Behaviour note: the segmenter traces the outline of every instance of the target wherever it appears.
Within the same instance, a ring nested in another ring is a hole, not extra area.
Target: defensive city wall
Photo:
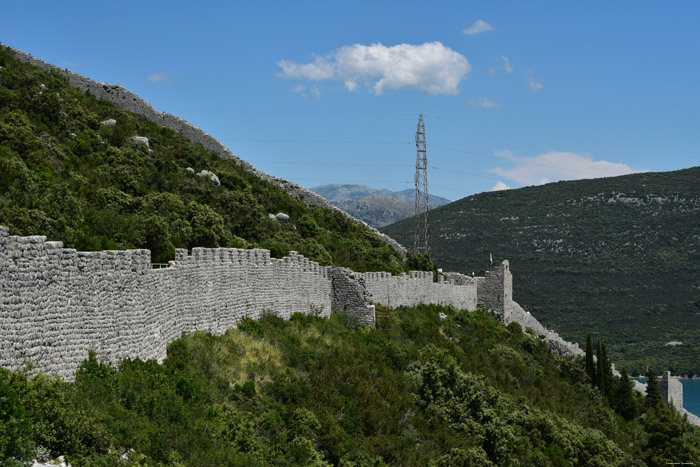
[[[346,313],[359,324],[374,326],[374,303],[392,306],[437,303],[474,311],[478,305],[490,309],[506,323],[515,320],[527,325],[519,316],[518,307],[512,300],[512,278],[506,261],[481,279],[452,274],[434,283],[432,273],[416,272],[394,276],[388,273],[356,273],[343,268],[324,267],[294,252],[281,259],[270,258],[270,251],[262,249],[196,248],[191,251],[176,249],[175,258],[165,268],[153,269],[149,250],[80,252],[39,236],[10,236],[7,228],[0,226],[0,366],[14,368],[26,362],[34,362],[37,369],[69,379],[90,348],[102,358],[113,363],[126,356],[160,360],[165,357],[167,344],[184,333],[197,330],[221,333],[247,317],[257,319],[267,312],[287,319],[293,312],[312,313],[326,317],[333,311]],[[545,330],[541,337],[553,348],[565,353],[580,353],[578,347]]]

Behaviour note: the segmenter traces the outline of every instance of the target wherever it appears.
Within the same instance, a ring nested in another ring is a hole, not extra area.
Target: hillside
[[[514,277],[514,298],[544,324],[558,331],[565,338],[583,345],[588,333],[609,342],[613,361],[631,371],[643,373],[648,364],[659,371],[668,369],[677,374],[700,374],[700,363],[696,357],[700,351],[700,283],[698,279],[700,253],[700,167],[665,173],[643,173],[611,178],[563,182],[514,190],[478,194],[431,211],[430,220],[431,257],[444,269],[478,274],[487,269],[490,252],[496,262],[509,258]],[[381,229],[406,245],[411,243],[413,227],[409,219]]]
[[[353,216],[364,221],[371,226],[377,228],[397,222],[415,214],[415,191],[411,189],[399,191],[392,191],[385,189],[378,189],[363,185],[347,185],[334,184],[310,188],[311,190],[329,200],[332,204]],[[429,195],[429,206],[433,208],[450,203],[448,199],[433,195]]]
[[[384,242],[377,233],[336,210],[306,204],[299,198],[291,196],[277,184],[264,180],[247,170],[233,158],[223,158],[173,131],[71,87],[66,76],[18,61],[10,49],[0,47],[0,223],[18,235],[43,235],[80,250],[149,248],[154,262],[164,262],[173,258],[174,248],[211,247],[259,247],[269,249],[276,258],[293,249],[322,264],[344,266],[357,270],[387,270],[397,272],[407,269],[398,253]],[[281,212],[290,217],[281,221],[270,216]]]
[[[488,314],[431,306],[394,310],[389,332],[363,327],[352,329],[341,314],[325,319],[295,313],[289,321],[269,315],[259,322],[249,320],[219,336],[202,333],[188,334],[170,344],[164,363],[126,359],[115,369],[90,356],[78,369],[74,384],[41,375],[30,380],[24,372],[0,371],[0,459],[65,456],[74,465],[159,465],[394,466],[639,465],[660,465],[697,459],[700,454],[700,429],[689,426],[667,403],[645,409],[641,395],[631,390],[629,378],[609,404],[590,383],[582,359],[559,358],[514,323],[506,328]]]

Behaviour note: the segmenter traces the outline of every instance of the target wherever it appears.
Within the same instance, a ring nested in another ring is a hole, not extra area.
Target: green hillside
[[[62,240],[66,246],[86,250],[150,248],[154,262],[164,262],[173,258],[174,248],[211,247],[260,247],[269,249],[278,258],[292,249],[324,265],[342,265],[359,271],[372,270],[404,271],[407,267],[400,256],[367,227],[351,221],[337,211],[307,206],[278,187],[247,173],[233,161],[221,158],[168,129],[72,88],[64,77],[18,61],[9,50],[0,47],[0,225],[8,226],[13,235],[45,235],[51,240]],[[220,179],[220,187],[206,177],[195,175],[203,170],[212,171]],[[268,217],[279,212],[290,215],[289,225]],[[133,137],[148,137],[148,146]],[[115,119],[115,125],[102,124]]]
[[[631,371],[644,372],[648,364],[659,370],[667,369],[676,374],[700,374],[700,261],[700,167],[666,173],[644,173],[611,178],[562,182],[513,190],[478,194],[430,211],[430,256],[445,270],[479,274],[489,267],[489,253],[493,254],[494,262],[509,259],[514,276],[514,298],[544,324],[559,332],[565,338],[584,345],[587,332],[612,344],[612,361]],[[412,218],[381,229],[406,246],[412,243]],[[666,345],[670,342],[683,342],[679,345]]]
[[[93,355],[79,367],[74,384],[41,375],[32,379],[22,372],[0,372],[0,459],[66,456],[73,466],[120,465],[229,466],[337,466],[352,467],[413,466],[654,466],[697,460],[700,455],[700,429],[689,426],[668,404],[647,405],[640,394],[616,380],[607,398],[591,385],[582,359],[557,358],[539,341],[514,323],[506,328],[488,314],[431,306],[394,310],[389,332],[362,327],[352,329],[338,313],[327,320],[295,313],[289,321],[269,315],[260,322],[248,320],[219,337],[203,333],[188,334],[170,344],[165,362],[125,360],[116,368],[100,363]]]

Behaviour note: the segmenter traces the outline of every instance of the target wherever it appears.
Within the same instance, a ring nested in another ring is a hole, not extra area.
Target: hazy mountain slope
[[[415,208],[413,203],[409,203],[392,196],[377,196],[375,197],[361,198],[356,200],[332,201],[333,204],[349,214],[364,221],[371,226],[377,228],[399,221],[415,214]]]
[[[311,188],[311,190],[329,200],[333,204],[352,216],[362,220],[371,226],[377,228],[393,223],[411,216],[415,213],[415,190],[411,189],[393,192],[386,189],[378,189],[363,185],[349,185],[333,184]],[[448,199],[433,195],[429,195],[429,206],[433,208],[450,203]]]
[[[488,267],[489,253],[493,253],[494,262],[509,258],[514,275],[514,298],[546,325],[560,332],[565,338],[584,344],[587,332],[611,343],[614,361],[630,370],[643,371],[647,365],[680,373],[700,373],[700,361],[696,358],[700,349],[700,167],[672,172],[637,174],[611,178],[554,183],[549,185],[475,195],[431,211],[430,220],[431,257],[444,269],[478,273]],[[407,246],[413,236],[411,218],[381,229]],[[678,340],[682,345],[665,345]]]
[[[392,191],[385,189],[379,189],[364,185],[342,184],[330,184],[311,188],[312,191],[322,196],[332,202],[337,201],[354,200],[379,195],[391,195]]]

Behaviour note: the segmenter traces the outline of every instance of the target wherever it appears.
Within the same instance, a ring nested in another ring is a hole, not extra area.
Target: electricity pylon
[[[428,212],[429,208],[428,199],[427,164],[425,127],[422,114],[420,114],[415,138],[417,151],[416,155],[415,192],[415,216],[414,239],[414,252],[429,253],[428,241],[429,237],[428,230]]]

